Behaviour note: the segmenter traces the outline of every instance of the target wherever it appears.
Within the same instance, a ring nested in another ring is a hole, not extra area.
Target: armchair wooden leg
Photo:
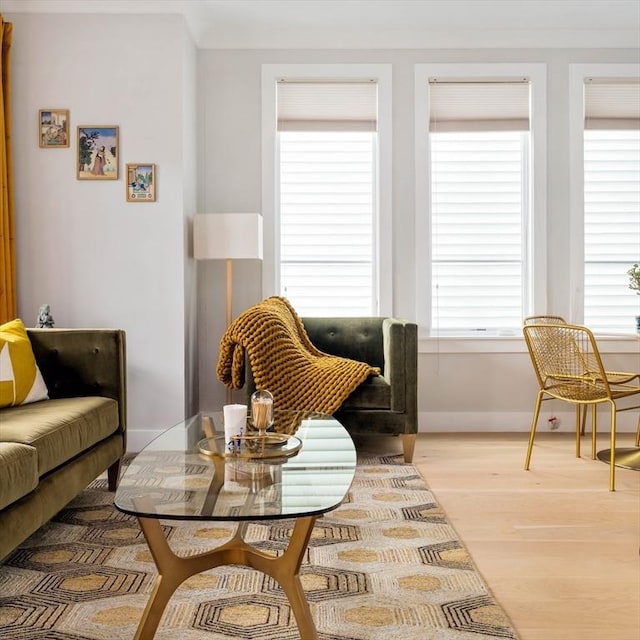
[[[119,482],[122,458],[120,458],[107,469],[108,480],[108,485],[109,491],[115,492]]]
[[[407,463],[411,463],[413,459],[416,438],[416,434],[403,434],[402,437],[404,460]]]

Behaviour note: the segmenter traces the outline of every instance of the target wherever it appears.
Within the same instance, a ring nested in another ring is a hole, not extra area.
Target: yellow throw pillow
[[[48,399],[48,391],[36,362],[31,345],[24,324],[19,318],[0,326],[0,408],[30,403],[36,401]]]

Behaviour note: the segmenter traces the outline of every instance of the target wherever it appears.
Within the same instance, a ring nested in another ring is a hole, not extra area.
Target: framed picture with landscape
[[[63,109],[43,109],[39,111],[38,119],[39,125],[39,146],[42,148],[65,148],[69,147],[69,110]]]
[[[156,196],[155,165],[150,163],[126,164],[126,202],[155,202]]]
[[[118,126],[93,126],[86,125],[77,127],[77,178],[91,180],[118,180],[119,130]]]

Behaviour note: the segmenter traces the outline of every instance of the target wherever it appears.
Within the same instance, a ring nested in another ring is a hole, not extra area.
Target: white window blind
[[[585,84],[584,179],[584,323],[595,330],[633,330],[634,316],[640,314],[640,297],[628,288],[627,270],[640,260],[640,86],[639,82],[601,79],[589,79]]]
[[[279,211],[280,231],[280,291],[302,316],[353,316],[374,314],[376,306],[375,224],[376,110],[376,83],[285,83],[278,84]]]
[[[625,81],[613,79],[603,79],[591,78],[585,84],[585,129],[606,130],[616,129],[633,130],[640,129],[640,81]]]
[[[466,82],[430,79],[430,129],[440,131],[474,131],[529,130],[529,83],[525,79],[512,81],[506,79],[498,82],[486,81],[470,81]]]
[[[278,109],[278,131],[312,131],[316,130],[333,131],[375,131],[377,127],[377,84],[373,81],[349,82],[283,81],[278,83],[277,91]]]
[[[497,331],[519,327],[523,316],[524,302],[528,292],[526,280],[526,229],[529,207],[529,147],[528,84],[524,82],[477,83],[430,83],[432,314],[432,327],[437,332]]]

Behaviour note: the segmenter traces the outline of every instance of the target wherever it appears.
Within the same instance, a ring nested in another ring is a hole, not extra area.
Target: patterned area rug
[[[318,519],[301,574],[320,640],[470,640],[517,639],[516,633],[475,568],[469,555],[415,467],[402,463],[402,456],[383,457],[359,455],[357,473],[347,499],[340,508]],[[53,520],[11,554],[0,567],[0,637],[15,640],[127,640],[132,638],[156,577],[155,568],[136,520],[115,510],[104,478],[99,478]],[[286,599],[276,582],[255,570],[232,566],[218,568],[191,578],[176,591],[165,612],[156,636],[157,640],[295,640],[300,637]],[[233,533],[231,525],[164,521],[171,546],[179,555],[203,551],[220,544]],[[283,520],[250,525],[247,538],[258,548],[276,553],[285,548],[293,521]]]

